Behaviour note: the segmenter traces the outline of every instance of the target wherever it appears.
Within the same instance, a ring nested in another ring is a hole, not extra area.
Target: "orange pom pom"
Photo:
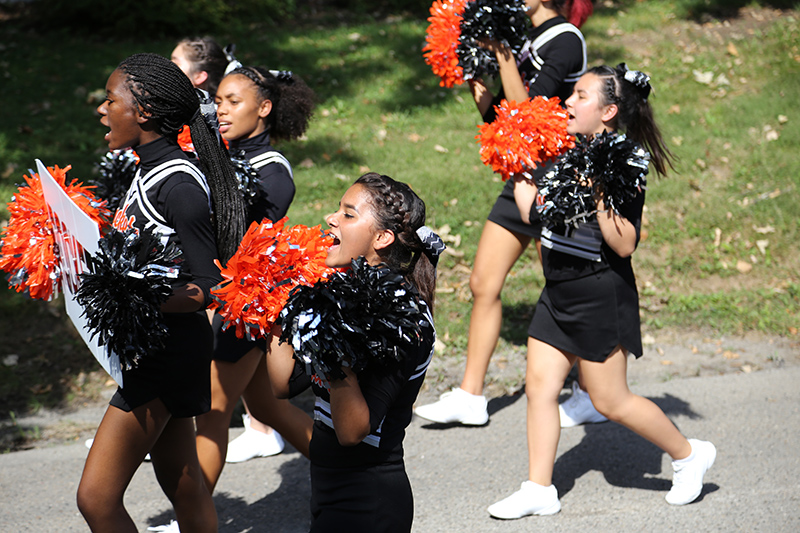
[[[321,279],[328,277],[334,270],[326,266],[324,262],[333,239],[322,231],[320,225],[310,228],[300,225],[284,228],[285,222],[289,219],[285,217],[276,223],[265,219],[261,224],[253,223],[244,236],[236,253],[221,270],[223,282],[212,290],[213,301],[211,308],[216,308],[223,319],[224,330],[233,325],[239,338],[253,338],[267,335],[289,297],[289,293],[299,285],[312,285]]]
[[[423,48],[425,62],[432,67],[433,73],[441,78],[440,86],[451,87],[464,83],[463,74],[456,51],[459,41],[462,16],[467,0],[435,0],[431,7],[430,12],[431,16],[427,19],[430,23],[426,37],[426,44]]]
[[[61,273],[59,269],[52,224],[49,217],[40,179],[37,173],[32,173],[30,177],[24,176],[26,184],[19,187],[8,207],[10,217],[7,227],[2,230],[2,248],[0,248],[0,268],[9,274],[9,285],[19,292],[27,291],[32,298],[50,300],[57,294]],[[71,167],[60,168],[56,166],[47,168],[55,180],[81,209],[87,214],[103,229],[108,226],[110,214],[105,201],[99,199],[89,190],[93,187],[84,186],[75,180],[66,185],[67,173]]]
[[[566,111],[560,107],[560,101],[557,97],[549,98],[538,96],[520,103],[504,100],[495,108],[497,117],[493,122],[479,126],[480,133],[475,137],[481,145],[480,152],[481,160],[502,176],[504,181],[515,175],[523,175],[530,178],[528,171],[546,162],[556,158],[574,146],[574,138],[566,132],[568,117]]]

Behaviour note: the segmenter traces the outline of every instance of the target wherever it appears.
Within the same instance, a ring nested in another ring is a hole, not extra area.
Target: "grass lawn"
[[[584,28],[591,64],[622,62],[651,74],[655,91],[652,99],[664,136],[679,159],[674,174],[649,181],[644,239],[634,257],[641,295],[644,330],[683,328],[737,334],[755,330],[782,336],[796,335],[800,322],[800,257],[797,252],[800,172],[800,112],[800,11],[778,11],[761,2],[727,4],[741,9],[715,9],[724,3],[699,0],[600,1]],[[483,223],[503,183],[480,161],[475,137],[480,119],[466,87],[442,88],[421,55],[427,24],[423,18],[398,15],[377,20],[359,16],[317,17],[310,15],[279,27],[263,27],[255,23],[238,33],[214,36],[222,43],[235,42],[242,62],[295,71],[317,92],[319,104],[305,140],[280,146],[295,168],[297,196],[289,212],[290,222],[316,226],[335,208],[342,193],[360,174],[372,169],[409,183],[428,204],[429,222],[449,241],[450,251],[441,262],[436,325],[445,346],[442,357],[460,357],[465,350],[471,298],[468,279]],[[0,72],[6,116],[0,127],[0,197],[8,201],[37,157],[49,165],[73,165],[72,177],[86,179],[105,150],[102,128],[95,113],[107,77],[121,59],[135,52],[149,51],[168,55],[177,40],[99,42],[67,31],[42,36],[19,28],[14,20],[0,20]],[[62,305],[30,301],[5,288],[0,290],[0,333],[5,342],[0,358],[18,354],[18,365],[0,365],[0,414],[60,403],[91,393],[85,376],[98,368],[65,323]],[[528,251],[511,272],[503,294],[506,317],[500,347],[525,343],[527,325],[544,280],[534,252]],[[3,204],[0,220],[8,218]]]

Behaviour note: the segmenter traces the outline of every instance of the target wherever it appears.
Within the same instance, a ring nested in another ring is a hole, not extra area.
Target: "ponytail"
[[[674,169],[672,160],[675,158],[666,145],[655,120],[652,108],[648,100],[651,90],[648,76],[641,72],[627,69],[626,64],[622,63],[615,68],[607,66],[597,66],[586,72],[596,75],[602,82],[601,95],[603,105],[615,104],[618,110],[612,125],[615,129],[625,132],[628,138],[643,145],[650,153],[651,160],[657,172],[662,176],[666,174],[667,166]]]

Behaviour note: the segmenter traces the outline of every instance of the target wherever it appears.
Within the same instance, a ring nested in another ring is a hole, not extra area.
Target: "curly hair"
[[[270,137],[277,140],[291,140],[301,137],[307,129],[315,104],[315,94],[301,79],[288,71],[272,71],[259,67],[239,67],[232,71],[226,76],[239,75],[247,77],[256,87],[259,101],[269,100],[272,104],[272,110],[267,118],[267,127],[270,133]]]

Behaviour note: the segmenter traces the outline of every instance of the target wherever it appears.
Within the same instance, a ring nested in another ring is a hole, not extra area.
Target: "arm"
[[[482,80],[473,80],[469,80],[469,87],[478,110],[482,117],[485,115],[490,108],[494,97],[485,85]]]
[[[274,395],[279,399],[288,398],[290,395],[290,380],[295,368],[295,363],[292,346],[288,343],[279,344],[279,339],[281,332],[280,326],[275,325],[272,330],[268,342],[268,348],[266,360],[268,372]]]
[[[274,222],[279,220],[285,216],[295,195],[295,184],[286,167],[280,163],[274,162],[264,166],[258,170],[259,178],[257,184],[259,193],[252,211],[257,222],[260,222],[264,217]]]
[[[370,412],[369,407],[362,393],[356,374],[346,367],[341,367],[347,377],[343,379],[330,381],[330,399],[332,420],[339,443],[343,446],[353,446],[358,444],[370,433]]]
[[[530,224],[530,213],[535,201],[538,189],[533,180],[520,177],[514,177],[514,195],[517,206],[520,212],[520,217],[525,224]]]
[[[605,207],[602,198],[597,200],[597,218],[599,223],[603,238],[610,248],[622,258],[629,257],[635,251],[638,239],[636,226],[626,218]]]
[[[211,223],[207,197],[204,191],[192,181],[179,181],[164,191],[166,195],[163,201],[165,218],[175,230],[179,240],[183,259],[192,279],[186,285],[175,288],[172,295],[162,306],[162,312],[179,313],[194,312],[206,307],[210,299],[210,289],[221,281],[220,273],[213,261],[218,255],[214,233]]]

